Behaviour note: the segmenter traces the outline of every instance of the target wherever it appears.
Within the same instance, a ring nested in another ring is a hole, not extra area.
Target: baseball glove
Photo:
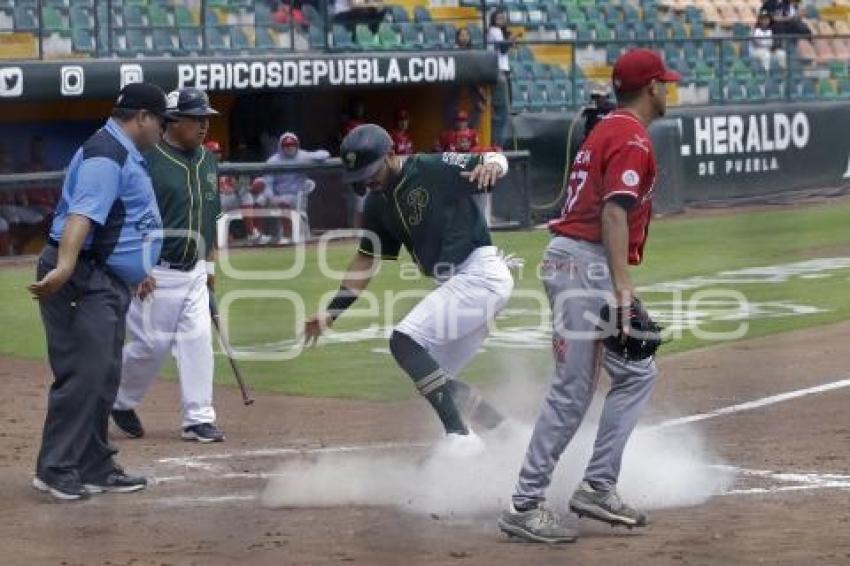
[[[653,356],[662,342],[661,333],[663,328],[653,321],[638,298],[634,298],[629,307],[615,308],[616,320],[612,322],[610,305],[606,303],[601,310],[600,318],[603,322],[603,343],[608,350],[630,361],[642,360]]]

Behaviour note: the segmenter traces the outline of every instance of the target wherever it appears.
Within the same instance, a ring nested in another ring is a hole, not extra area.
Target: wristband
[[[335,297],[332,299],[327,308],[327,312],[334,321],[357,300],[357,294],[353,291],[345,286],[341,286]]]
[[[207,275],[212,276],[216,275],[215,274],[215,263],[213,262],[207,261],[205,266]]]

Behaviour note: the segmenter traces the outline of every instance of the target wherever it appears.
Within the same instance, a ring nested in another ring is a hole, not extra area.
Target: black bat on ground
[[[224,352],[232,368],[234,376],[240,389],[244,405],[250,405],[254,403],[254,399],[249,396],[247,388],[243,378],[234,358],[230,347],[229,340],[220,325],[219,315],[214,294],[210,289],[209,294],[209,308],[213,324],[218,332]]]

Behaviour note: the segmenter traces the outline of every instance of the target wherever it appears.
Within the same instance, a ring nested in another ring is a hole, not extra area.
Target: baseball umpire
[[[647,524],[646,515],[622,502],[616,490],[624,447],[652,391],[657,374],[653,354],[660,343],[658,330],[637,300],[627,266],[641,263],[650,221],[656,170],[654,151],[646,128],[666,112],[666,83],[679,81],[680,75],[667,69],[656,52],[637,48],[621,56],[613,69],[613,83],[620,108],[603,118],[584,143],[574,161],[562,217],[549,223],[553,237],[543,257],[542,274],[553,312],[554,377],[533,432],[509,511],[503,512],[498,525],[506,533],[537,542],[571,542],[576,533],[562,525],[556,514],[542,506],[556,463],[578,429],[594,393],[600,365],[604,365],[613,383],[604,403],[593,453],[582,481],[570,499],[571,511],[602,521],[634,527]],[[608,301],[616,307],[616,325],[603,342],[595,330],[609,318]]]
[[[127,328],[130,339],[123,351],[123,370],[121,384],[112,412],[113,421],[130,438],[142,437],[145,431],[135,410],[160,370],[165,355],[171,351],[177,363],[182,397],[182,438],[204,443],[221,441],[225,438],[215,425],[216,415],[212,404],[214,363],[208,293],[214,289],[215,234],[216,220],[221,211],[217,185],[217,159],[202,146],[208,130],[210,117],[219,114],[210,107],[207,95],[196,88],[184,88],[168,94],[168,112],[177,120],[167,126],[163,140],[146,156],[165,230],[162,254],[150,278],[132,301],[127,318]]]
[[[474,389],[455,378],[477,351],[488,334],[488,324],[509,300],[514,282],[504,259],[492,244],[489,230],[472,197],[475,192],[491,189],[508,170],[507,159],[499,153],[395,156],[392,139],[387,132],[375,124],[364,124],[347,133],[341,145],[345,183],[354,184],[358,193],[368,190],[365,207],[366,232],[338,292],[325,311],[311,317],[305,325],[306,342],[315,344],[323,329],[334,322],[368,285],[380,259],[396,259],[403,244],[423,273],[438,280],[440,286],[425,297],[395,328],[389,342],[392,355],[437,413],[447,433],[450,449],[458,455],[475,454],[483,448],[482,442],[463,419],[467,417],[477,426],[488,429],[497,427],[503,419]]]
[[[38,259],[37,281],[28,288],[38,300],[46,335],[50,365],[54,375],[33,486],[61,500],[80,500],[94,493],[138,491],[146,486],[146,478],[126,475],[113,460],[117,450],[108,444],[108,420],[121,375],[121,349],[124,341],[125,319],[132,287],[140,283],[158,259],[161,245],[161,220],[142,153],[159,141],[166,108],[165,94],[155,85],[137,82],[122,89],[109,120],[76,151],[68,168],[46,246]]]

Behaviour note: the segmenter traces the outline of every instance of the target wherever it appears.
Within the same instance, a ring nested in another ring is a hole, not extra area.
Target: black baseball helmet
[[[343,168],[343,181],[347,184],[363,183],[378,172],[385,156],[393,147],[392,139],[383,128],[375,124],[365,124],[355,128],[348,133],[342,141],[340,151]]]
[[[167,112],[173,116],[177,117],[184,116],[211,116],[220,114],[217,111],[210,107],[208,95],[203,91],[193,87],[186,87],[170,92],[167,97]]]

